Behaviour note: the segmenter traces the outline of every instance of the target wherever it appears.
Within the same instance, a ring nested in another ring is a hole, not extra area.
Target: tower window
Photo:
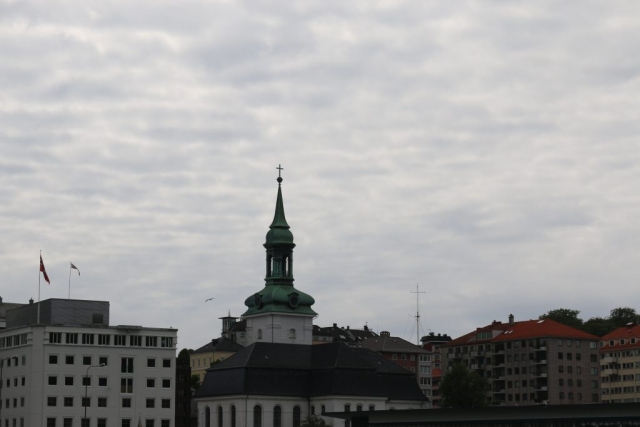
[[[258,329],[257,338],[259,340],[261,340],[263,338],[262,335],[262,329]]]
[[[289,332],[289,338],[292,339],[296,339],[296,330],[294,329],[290,329]]]

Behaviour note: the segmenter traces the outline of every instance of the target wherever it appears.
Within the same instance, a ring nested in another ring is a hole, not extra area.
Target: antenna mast
[[[419,308],[419,294],[423,294],[427,292],[421,292],[420,293],[418,284],[416,284],[416,292],[410,291],[410,293],[415,293],[416,295],[416,325],[417,345],[419,346],[420,344],[419,319],[420,319]]]

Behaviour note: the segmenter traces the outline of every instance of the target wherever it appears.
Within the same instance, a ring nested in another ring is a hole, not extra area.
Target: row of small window
[[[637,340],[635,337],[633,337],[629,339],[622,338],[618,341],[614,340],[609,340],[608,345],[611,346],[618,345],[616,344],[623,345],[628,343],[632,344],[636,344]],[[600,346],[600,347],[604,347],[608,343],[604,341],[601,341]]]
[[[606,383],[611,382],[618,382],[623,381],[621,382],[632,381],[640,381],[640,374],[628,374],[626,375],[618,376],[620,375],[614,375],[606,376],[601,378],[602,382]]]
[[[272,423],[273,427],[282,427],[283,412],[280,404],[273,407],[272,416]],[[262,427],[263,409],[261,405],[255,405],[253,409],[253,427]],[[301,410],[300,406],[295,406],[291,414],[292,427],[301,427]],[[204,423],[205,427],[212,427],[212,416],[210,407],[206,406],[204,412]],[[224,412],[222,407],[218,406],[216,411],[217,419],[217,427],[224,427]],[[234,404],[229,407],[230,427],[236,427],[236,408]],[[344,404],[344,412],[351,412],[351,404]],[[363,405],[358,404],[355,409],[360,413],[363,409]],[[315,405],[310,406],[311,415],[315,415]],[[320,405],[321,414],[325,414],[325,405]],[[369,405],[369,411],[375,411],[375,405]]]
[[[59,355],[55,354],[49,354],[48,359],[48,363],[51,365],[57,365],[59,362]],[[67,355],[63,357],[66,365],[75,365],[75,355]],[[93,364],[93,356],[82,356],[82,365],[89,366]],[[108,357],[104,356],[101,356],[97,358],[100,365],[108,366]]]
[[[640,356],[640,349],[632,349],[628,350],[612,352],[602,352],[601,354],[601,358],[610,357],[629,357]]]
[[[58,407],[58,396],[47,396],[47,407]],[[62,407],[74,407],[74,397],[62,397]],[[108,407],[108,401],[107,397],[97,397],[97,407],[104,408]],[[171,399],[160,399],[160,407],[164,409],[171,409]],[[81,407],[91,407],[91,397],[81,397]],[[146,398],[146,408],[156,408],[156,398]],[[123,398],[121,403],[123,408],[131,408],[131,398]]]
[[[126,393],[128,394],[133,393],[133,378],[121,378],[121,393]],[[73,376],[64,376],[64,386],[73,386],[76,378]],[[58,386],[58,377],[54,375],[48,376],[48,386]],[[108,377],[98,377],[98,387],[108,387]],[[85,387],[91,386],[92,378],[91,376],[82,376],[82,386]],[[162,388],[167,389],[171,389],[171,379],[161,379]],[[156,380],[155,378],[147,378],[147,388],[155,388]]]
[[[64,333],[65,340],[64,344],[72,344],[95,345],[96,342],[95,337],[97,334],[97,345],[111,345],[113,336],[113,346],[127,346],[127,335],[98,334],[88,333]],[[145,347],[158,347],[158,336],[142,336],[130,335],[128,345],[134,347],[141,347],[144,339]],[[49,332],[49,343],[58,344],[62,343],[62,332]],[[160,347],[167,348],[171,348],[174,346],[173,337],[160,337]]]
[[[26,379],[23,375],[21,378],[20,376],[20,384],[21,386],[25,386],[26,384]],[[14,387],[18,387],[18,382],[19,384],[18,377],[14,377],[16,378],[13,378],[13,385]],[[6,381],[6,387],[9,388],[11,387],[11,382],[12,384],[11,378],[7,378]],[[2,384],[0,384],[0,389],[2,386]]]
[[[604,365],[600,365],[602,370],[609,369],[621,369],[625,370],[630,369],[635,369],[640,367],[640,362],[635,362],[635,364],[630,362],[628,363],[612,363]]]
[[[20,403],[20,407],[24,407],[25,405],[25,397],[20,397],[18,401],[18,398],[9,399],[9,398],[5,399],[5,403],[4,408],[12,408],[10,407],[17,408],[18,406],[18,402]],[[2,401],[1,399],[0,402],[0,409],[3,408]],[[12,401],[13,402],[13,406],[11,406]]]
[[[91,418],[84,419],[84,418],[78,420],[79,424],[74,424],[74,418],[61,418],[62,422],[61,426],[58,423],[58,418],[50,417],[46,419],[46,427],[71,427],[77,426],[84,427],[92,427]],[[160,424],[156,424],[156,419],[146,419],[144,425],[146,427],[169,427],[171,426],[171,420],[167,419],[160,420]],[[121,419],[121,427],[134,427],[134,421],[131,419]],[[97,418],[97,422],[93,425],[97,427],[107,427],[107,418]],[[24,419],[21,419],[20,427],[24,427]],[[17,427],[14,419],[13,427]],[[4,427],[8,427],[8,420]]]
[[[134,358],[130,357],[123,357],[121,360],[121,371],[124,373],[133,373],[133,363]],[[59,363],[59,356],[56,354],[49,354],[48,360],[50,365],[55,365]],[[93,356],[82,356],[82,365],[89,366],[93,364]],[[75,355],[65,355],[65,365],[75,365]],[[105,366],[108,366],[108,356],[98,356],[98,364]],[[155,368],[157,364],[156,358],[147,358],[147,368]],[[164,358],[162,361],[162,368],[171,368],[172,363],[170,358]]]
[[[457,353],[462,352],[464,355],[470,351],[483,351],[481,350],[487,351],[507,349],[506,350],[522,348],[538,348],[545,347],[547,343],[546,339],[539,339],[537,340],[527,340],[507,341],[503,343],[477,345],[449,348],[447,353]],[[557,346],[561,347],[563,346],[570,347],[574,346],[579,348],[581,345],[581,340],[559,339],[557,341]],[[597,349],[597,341],[589,341],[589,349]]]
[[[640,386],[628,386],[626,387],[621,387],[603,388],[602,390],[602,395],[615,394],[640,393]]]
[[[536,401],[536,394],[534,393],[527,394],[526,392],[522,394],[507,394],[507,402],[512,402],[529,401],[527,400]],[[570,400],[574,400],[574,392],[569,392],[565,394],[565,392],[559,392],[558,396],[559,400],[565,400],[565,396]],[[579,392],[575,394],[575,400],[579,401],[583,401],[583,394]],[[592,402],[599,402],[599,397],[597,393],[591,394]]]
[[[5,348],[14,347],[27,344],[27,340],[28,334],[24,332],[23,334],[19,334],[11,336],[5,337],[0,338],[0,348]]]
[[[599,373],[599,368],[597,367],[591,367],[590,370],[590,374],[593,375],[598,375]],[[566,369],[566,373],[572,374],[573,372],[573,367],[567,364]],[[565,371],[565,366],[561,365],[558,365],[558,372],[560,373],[564,373]],[[576,374],[582,374],[582,368],[579,366],[576,367]]]
[[[26,365],[26,355],[21,355],[20,359],[16,356],[4,359],[2,362],[2,366],[8,368],[12,366],[16,367],[20,365]]]

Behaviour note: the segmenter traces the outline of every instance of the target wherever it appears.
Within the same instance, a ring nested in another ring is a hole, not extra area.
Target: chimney
[[[33,304],[34,302],[34,301],[32,297],[29,301],[29,304]]]
[[[365,324],[363,329],[366,331],[369,331],[367,324],[366,326]]]
[[[337,326],[337,324],[335,323],[333,323],[333,327],[336,328]]]
[[[509,325],[513,325],[514,323],[514,318],[513,314],[510,314],[509,317]]]
[[[381,337],[390,337],[390,332],[386,331],[381,331],[380,334]]]
[[[2,297],[0,295],[0,303],[3,303]]]
[[[346,329],[349,330],[350,329],[349,324]]]

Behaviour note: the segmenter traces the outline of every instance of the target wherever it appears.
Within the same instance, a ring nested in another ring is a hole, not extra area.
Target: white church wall
[[[246,328],[247,346],[255,342],[267,342],[291,344],[312,345],[313,331],[312,317],[292,314],[264,314],[262,315],[251,316],[246,318],[247,323]]]

